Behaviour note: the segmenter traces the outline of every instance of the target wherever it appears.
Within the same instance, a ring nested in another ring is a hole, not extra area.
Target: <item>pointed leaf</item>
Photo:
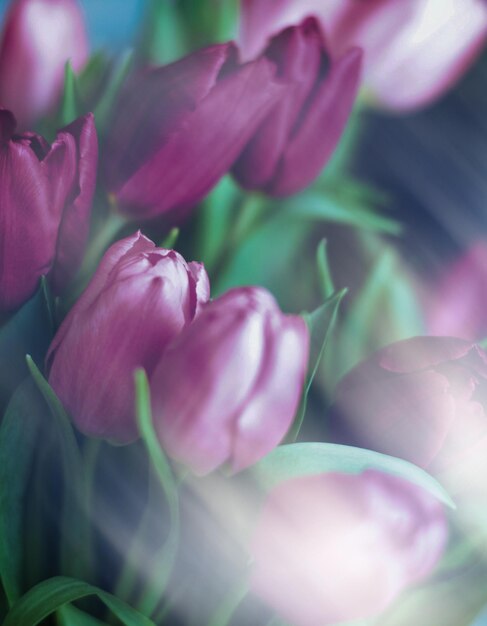
[[[451,508],[456,507],[446,490],[432,477],[422,469],[404,460],[365,449],[327,443],[296,443],[278,447],[256,465],[251,470],[265,489],[270,489],[280,482],[301,476],[314,475],[330,472],[339,472],[353,474],[358,474],[369,469],[375,469],[408,480],[424,489],[437,499]]]
[[[70,61],[66,62],[65,69],[64,86],[61,103],[61,114],[60,114],[62,126],[68,125],[78,117],[77,90],[76,83],[77,79]]]
[[[105,592],[98,588],[78,580],[66,577],[55,577],[42,582],[31,589],[12,607],[2,626],[35,626],[64,605],[86,597],[97,596],[125,626],[154,626],[153,622],[114,596]]]
[[[50,303],[50,298],[44,280],[36,293],[0,330],[0,409],[5,406],[9,396],[14,390],[28,375],[28,371],[25,361],[25,356],[28,352],[39,362],[43,362],[44,358],[53,336],[53,326]]]
[[[7,599],[10,605],[20,597],[22,591],[23,525],[24,498],[31,471],[35,450],[39,444],[39,435],[45,418],[43,403],[33,382],[28,379],[18,387],[9,404],[0,426],[0,576]]]

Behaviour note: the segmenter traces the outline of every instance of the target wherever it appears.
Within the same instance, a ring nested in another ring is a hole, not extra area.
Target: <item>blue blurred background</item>
[[[129,46],[132,42],[149,0],[78,0],[85,11],[91,45],[95,49],[108,49],[117,50]],[[3,15],[9,3],[8,0],[0,0],[0,17]]]

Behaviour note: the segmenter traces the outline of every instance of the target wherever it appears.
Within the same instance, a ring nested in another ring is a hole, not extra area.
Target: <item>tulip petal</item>
[[[307,111],[302,113],[302,122],[294,132],[284,152],[274,180],[267,188],[267,192],[280,196],[285,196],[296,192],[305,187],[315,179],[331,155],[339,140],[350,115],[359,85],[362,53],[359,49],[352,49],[332,65],[328,73],[317,88]]]
[[[10,310],[16,308],[33,293],[41,276],[47,274],[53,261],[55,249],[55,241],[60,218],[61,206],[51,202],[49,184],[44,166],[29,147],[19,142],[11,141],[0,147],[0,179],[6,183],[0,186],[0,255],[0,310]]]
[[[62,88],[65,63],[70,59],[75,70],[80,70],[87,58],[88,49],[83,17],[75,0],[15,0],[6,16],[0,49],[0,101],[14,111],[23,129],[48,111],[55,103]]]
[[[167,66],[161,68],[148,70],[137,75],[132,79],[122,93],[119,104],[114,111],[114,119],[107,136],[103,164],[106,182],[112,192],[117,193],[127,179],[133,176],[137,171],[183,122],[214,86],[219,73],[233,51],[232,44],[219,44],[197,52]]]
[[[309,335],[306,324],[302,318],[291,316],[279,319],[269,316],[267,320],[265,331],[266,338],[263,360],[257,382],[239,416],[235,431],[232,459],[232,469],[236,472],[250,466],[274,449],[283,439],[291,426],[297,410],[307,371]]]
[[[185,261],[177,252],[158,248],[139,233],[115,244],[107,252],[87,289],[64,320],[48,352],[49,381],[80,430],[91,436],[107,438],[120,443],[127,443],[136,439],[138,434],[134,411],[134,370],[142,366],[150,376],[167,346],[194,317],[195,284],[193,275]]]
[[[456,405],[450,391],[450,385],[447,377],[429,370],[428,371],[374,380],[364,377],[362,385],[348,385],[344,379],[338,389],[334,405],[335,411],[332,418],[347,432],[347,443],[372,449],[390,455],[406,459],[422,467],[427,467],[441,450],[455,417]]]
[[[117,195],[119,201],[127,211],[133,210],[139,217],[148,218],[157,216],[170,210],[185,210],[197,203],[214,185],[231,166],[259,124],[283,92],[283,86],[273,81],[274,65],[264,58],[240,69],[219,80],[213,90],[186,119],[182,127],[172,134],[158,152],[138,170],[136,174],[121,188]]]
[[[52,271],[52,281],[55,292],[60,292],[80,266],[88,237],[93,196],[95,190],[98,154],[98,144],[93,115],[89,114],[73,123],[60,132],[60,136],[65,134],[74,138],[76,144],[78,169],[76,179],[73,184],[66,202],[60,227],[57,245],[56,261]]]

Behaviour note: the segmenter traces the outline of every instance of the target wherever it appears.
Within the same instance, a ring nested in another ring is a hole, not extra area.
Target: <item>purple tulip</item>
[[[471,340],[480,340],[485,338],[487,334],[487,242],[479,241],[464,254],[448,267],[438,285],[429,287],[426,299],[426,309],[427,327],[430,334],[437,335],[449,335]]]
[[[278,68],[278,77],[290,85],[285,94],[265,119],[249,142],[236,164],[233,171],[237,179],[244,187],[263,190],[271,195],[282,196],[292,194],[304,188],[316,178],[328,160],[340,138],[350,114],[358,89],[361,65],[361,52],[354,47],[335,60],[329,54],[318,22],[310,17],[299,26],[289,28],[273,39],[266,50],[265,57],[275,62]]]
[[[65,63],[70,60],[75,71],[81,69],[87,59],[88,51],[87,37],[85,31],[83,16],[75,0],[14,0],[7,15],[0,45],[0,104],[14,111],[22,128],[26,128],[51,109],[59,97],[63,84]]]
[[[202,198],[229,169],[263,118],[286,88],[274,81],[275,65],[266,58],[243,66],[237,64],[237,54],[233,44],[219,44],[199,51],[165,67],[146,70],[135,75],[124,90],[114,111],[104,156],[104,169],[106,185],[117,201],[122,212],[135,219],[145,219],[176,211],[179,218]]]
[[[143,366],[150,376],[166,347],[197,314],[201,305],[209,299],[209,281],[203,266],[197,263],[188,263],[175,251],[157,248],[152,241],[138,233],[112,245],[106,253],[86,290],[64,320],[50,347],[47,360],[50,367],[49,381],[78,428],[87,435],[104,438],[125,444],[138,438],[134,412],[134,388],[133,373],[136,368]]]
[[[248,60],[260,55],[270,37],[284,28],[298,23],[307,16],[316,16],[321,22],[329,47],[333,54],[340,55],[351,46],[360,46],[364,51],[364,80],[368,90],[381,106],[396,111],[405,111],[429,104],[454,85],[481,52],[487,39],[487,5],[485,0],[365,0],[243,0],[240,42],[243,59]]]
[[[294,418],[300,399],[307,367],[309,337],[305,321],[297,316],[284,316],[271,294],[260,288],[238,288],[230,291],[204,308],[197,320],[176,339],[164,354],[151,379],[152,400],[155,426],[162,445],[171,457],[187,465],[197,474],[205,474],[228,462],[235,472],[246,468],[271,451],[285,436]]]
[[[340,442],[364,447],[409,460],[435,474],[454,495],[462,495],[477,488],[479,481],[484,485],[487,474],[487,416],[484,410],[487,387],[487,354],[476,345],[461,339],[445,337],[417,337],[388,345],[350,371],[338,385],[332,415],[332,429],[338,431],[336,438]]]
[[[253,568],[251,583],[252,590],[286,620],[297,626],[322,626],[372,618],[383,612],[405,588],[427,577],[432,571],[443,553],[448,533],[446,519],[440,504],[420,488],[400,478],[370,470],[358,475],[332,473],[293,479],[279,484],[269,495],[257,525],[252,544]]]
[[[0,187],[0,229],[3,234],[0,269],[0,311],[8,311],[16,308],[31,296],[35,290],[40,277],[49,273],[54,264],[53,284],[56,290],[61,289],[79,266],[88,234],[92,198],[94,193],[97,163],[97,139],[93,116],[89,114],[58,132],[56,139],[51,147],[41,136],[31,133],[15,134],[16,121],[11,112],[0,108],[0,170],[2,174],[2,183]]]

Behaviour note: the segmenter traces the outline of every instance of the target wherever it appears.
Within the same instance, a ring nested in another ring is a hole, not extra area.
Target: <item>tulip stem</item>
[[[76,299],[86,286],[97,267],[100,260],[104,253],[127,222],[125,218],[115,213],[110,213],[107,219],[92,239],[89,245],[81,266],[75,280],[75,286],[73,292],[73,299]]]
[[[144,517],[139,528],[139,535],[142,539],[145,534],[144,529],[155,514],[153,503],[161,491],[165,498],[169,514],[169,530],[164,544],[151,555],[151,567],[147,577],[148,582],[142,592],[137,604],[142,612],[147,615],[154,614],[156,623],[160,621],[158,617],[160,612],[165,612],[165,607],[161,605],[161,601],[172,572],[179,544],[179,498],[176,484],[171,467],[160,445],[155,432],[152,419],[149,384],[144,370],[137,370],[135,374],[136,394],[136,407],[137,419],[140,433],[152,465],[153,474],[157,479],[159,490],[153,480],[149,483],[149,500]],[[130,579],[130,573],[122,577],[121,584]],[[152,575],[157,572],[157,576]]]
[[[243,581],[239,581],[237,585],[227,594],[222,602],[208,622],[208,626],[228,626],[233,615],[248,594],[249,588],[247,580]]]

